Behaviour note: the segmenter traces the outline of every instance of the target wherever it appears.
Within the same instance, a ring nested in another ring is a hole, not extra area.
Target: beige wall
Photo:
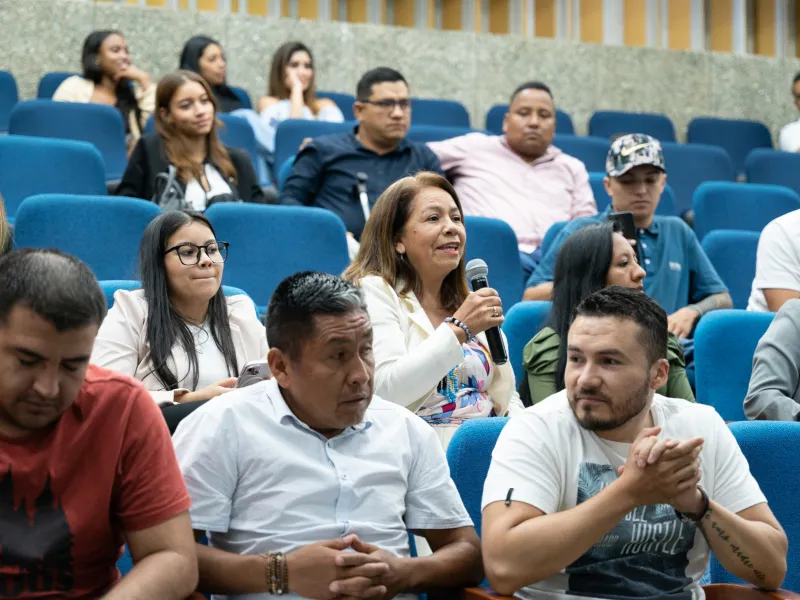
[[[776,133],[782,124],[797,118],[789,91],[792,76],[800,69],[800,60],[609,46],[514,36],[285,19],[273,20],[261,16],[223,15],[213,12],[191,13],[160,8],[144,8],[123,4],[91,3],[72,0],[0,0],[0,69],[8,69],[16,76],[23,99],[34,97],[38,80],[46,71],[78,69],[81,43],[86,34],[97,28],[117,27],[126,34],[135,62],[157,78],[176,67],[181,46],[192,34],[205,33],[221,40],[229,59],[229,82],[247,88],[255,99],[264,92],[271,53],[284,41],[297,38],[309,44],[316,53],[319,89],[353,93],[358,77],[371,66],[388,65],[400,69],[409,80],[413,95],[457,99],[469,109],[474,127],[483,127],[486,111],[496,102],[505,102],[510,92],[522,81],[538,78],[552,85],[558,105],[573,116],[578,132],[584,132],[590,113],[601,108],[668,113],[682,137],[692,116],[719,116],[762,120]]]

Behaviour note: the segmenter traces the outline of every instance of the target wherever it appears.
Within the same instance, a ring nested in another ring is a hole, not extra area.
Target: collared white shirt
[[[361,423],[328,440],[297,419],[286,404],[274,379],[231,392],[204,405],[183,420],[172,438],[181,470],[192,500],[191,516],[193,529],[208,531],[210,546],[240,555],[281,551],[287,553],[313,543],[352,534],[400,557],[410,556],[408,530],[449,529],[473,525],[452,480],[442,448],[434,431],[423,421],[404,408],[374,397]],[[239,598],[268,599],[268,594],[254,594]]]

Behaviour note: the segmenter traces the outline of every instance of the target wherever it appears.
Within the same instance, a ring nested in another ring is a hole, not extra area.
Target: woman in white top
[[[488,328],[500,326],[503,321],[502,303],[496,291],[490,288],[469,292],[464,266],[466,236],[461,205],[453,188],[442,176],[427,171],[394,182],[377,201],[365,228],[360,249],[344,277],[357,283],[364,291],[374,331],[375,393],[382,398],[405,406],[433,425],[445,448],[458,425],[465,419],[505,415],[522,408],[510,364],[496,365],[492,360],[484,333]]]
[[[84,41],[82,52],[83,75],[72,76],[62,82],[51,98],[55,101],[104,104],[116,107],[122,115],[126,130],[129,151],[141,135],[144,124],[154,109],[155,88],[146,72],[132,64],[125,38],[119,32],[111,30],[93,31]]]
[[[148,225],[140,245],[139,261],[143,290],[115,292],[114,303],[100,329],[91,356],[91,363],[120,372],[140,380],[162,408],[172,432],[179,420],[202,403],[232,389],[243,366],[249,361],[266,359],[267,347],[265,329],[258,319],[253,302],[245,295],[224,297],[221,282],[228,243],[217,240],[210,222],[202,214],[172,211],[159,216]]]
[[[274,151],[275,130],[282,121],[289,119],[317,120],[331,122],[344,122],[343,114],[332,100],[315,97],[315,76],[312,53],[309,48],[299,42],[287,42],[278,48],[273,56],[270,73],[268,95],[259,99],[258,108],[261,119],[269,133],[268,150]]]

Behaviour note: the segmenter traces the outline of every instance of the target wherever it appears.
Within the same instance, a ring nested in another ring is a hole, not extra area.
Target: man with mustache
[[[700,598],[699,583],[707,568],[711,551],[729,572],[763,589],[777,589],[785,578],[788,540],[772,513],[731,432],[712,407],[659,396],[653,392],[667,380],[667,315],[654,301],[638,291],[611,286],[589,296],[578,307],[568,335],[568,358],[565,375],[566,389],[515,416],[502,431],[493,453],[483,495],[483,556],[489,582],[496,591],[526,599],[562,600],[576,596],[595,598]]]
[[[268,599],[272,595],[330,600],[337,598],[409,599],[426,590],[476,584],[483,578],[478,537],[451,478],[438,438],[429,425],[404,408],[373,396],[374,380],[372,329],[361,291],[335,275],[307,272],[289,277],[278,286],[270,302],[267,315],[268,362],[273,378],[227,394],[223,400],[208,403],[182,422],[172,439],[192,501],[191,517],[197,539],[208,532],[210,547],[198,545],[200,591],[221,594],[218,598]],[[425,537],[434,553],[426,557],[410,558],[409,531]]]
[[[428,144],[441,161],[442,168],[453,184],[461,200],[465,214],[499,219],[508,223],[517,234],[521,263],[526,280],[541,259],[539,248],[547,231],[554,223],[596,214],[597,208],[589,183],[587,169],[581,161],[565,154],[553,145],[556,122],[555,106],[550,88],[544,83],[532,81],[520,85],[513,93],[503,124],[503,135],[497,136],[477,132],[448,140]]]
[[[197,564],[188,512],[189,502],[162,414],[140,382],[88,363],[97,332],[106,312],[106,299],[88,267],[75,258],[53,250],[24,249],[0,257],[0,491],[0,597],[50,599],[56,598],[121,600],[137,598],[182,599],[190,594],[197,583]],[[121,581],[115,564],[126,541],[135,565]]]

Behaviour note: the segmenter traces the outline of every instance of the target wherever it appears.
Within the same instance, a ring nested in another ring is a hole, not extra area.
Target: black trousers
[[[162,407],[162,413],[167,423],[171,435],[173,435],[179,424],[183,419],[208,401],[204,400],[205,401],[190,402]]]

